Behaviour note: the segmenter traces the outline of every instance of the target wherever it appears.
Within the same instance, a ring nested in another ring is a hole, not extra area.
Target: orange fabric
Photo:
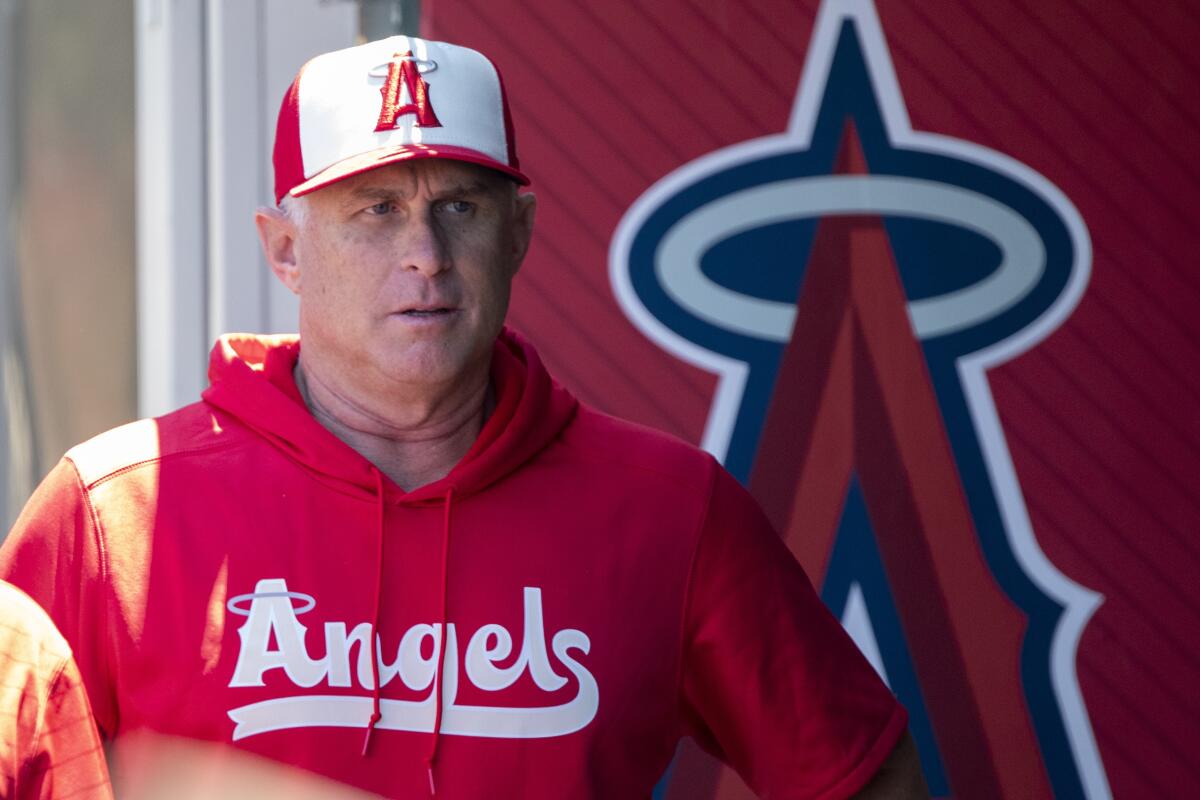
[[[41,608],[18,589],[0,581],[0,783],[0,796],[9,800],[46,800],[53,798],[103,799],[112,797],[106,763],[82,681],[68,645]]]

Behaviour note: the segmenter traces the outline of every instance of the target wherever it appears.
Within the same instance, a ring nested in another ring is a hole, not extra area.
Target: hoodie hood
[[[206,402],[232,415],[333,488],[374,499],[379,491],[376,466],[324,428],[309,412],[292,376],[302,348],[297,335],[228,334],[221,337],[211,352],[209,370],[210,387],[201,395]],[[551,378],[531,344],[506,327],[494,343],[491,372],[496,405],[467,454],[444,478],[407,492],[384,478],[386,501],[405,504],[441,500],[451,488],[459,499],[474,494],[511,473],[549,444],[574,416],[578,401]]]

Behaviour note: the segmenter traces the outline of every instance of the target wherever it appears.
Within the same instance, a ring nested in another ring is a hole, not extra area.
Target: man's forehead
[[[507,188],[512,182],[500,173],[479,165],[445,159],[420,159],[414,161],[391,164],[353,176],[313,192],[311,196],[332,199],[347,197],[409,196],[421,189],[437,192],[449,191],[486,192]]]

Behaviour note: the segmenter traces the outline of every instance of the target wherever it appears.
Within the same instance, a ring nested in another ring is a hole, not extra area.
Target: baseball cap
[[[351,176],[399,161],[426,158],[445,158],[479,164],[498,170],[524,185],[530,181],[519,168],[510,113],[499,71],[484,55],[469,48],[407,36],[395,36],[315,57],[302,67],[286,93],[279,113],[274,148],[276,202],[286,195],[300,196]]]

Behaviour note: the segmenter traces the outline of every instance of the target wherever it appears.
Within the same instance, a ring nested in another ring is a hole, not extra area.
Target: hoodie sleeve
[[[864,786],[884,762],[906,729],[908,716],[816,594],[808,578],[749,494],[724,470],[717,466],[707,516],[697,545],[685,618],[681,700],[686,730],[706,750],[730,764],[759,796],[774,798],[846,798]]]
[[[107,569],[101,537],[86,490],[72,461],[65,457],[45,478],[26,505],[0,551],[0,577],[21,588],[44,608],[72,648],[99,727],[106,737],[116,730],[116,712],[110,689],[107,653],[108,612]]]

